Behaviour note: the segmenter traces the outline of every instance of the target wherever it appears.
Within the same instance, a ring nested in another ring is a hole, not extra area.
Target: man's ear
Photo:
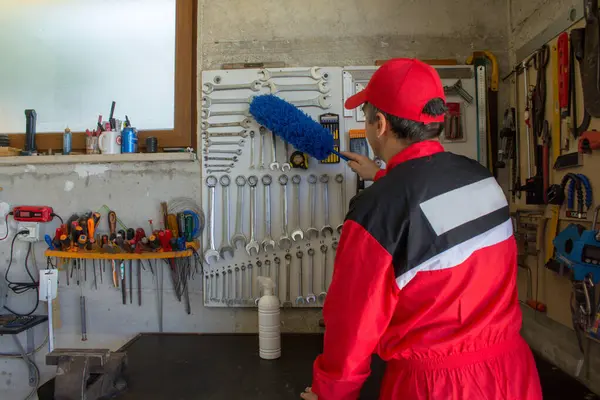
[[[384,115],[382,113],[378,112],[376,115],[377,123],[377,137],[380,138],[385,134],[388,128],[388,122]]]

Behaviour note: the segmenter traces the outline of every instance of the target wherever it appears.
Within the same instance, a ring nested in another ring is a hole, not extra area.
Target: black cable
[[[16,294],[22,294],[30,290],[36,290],[36,303],[33,309],[29,313],[21,314],[14,311],[5,305],[4,308],[16,316],[28,316],[32,314],[37,310],[39,303],[39,284],[32,276],[28,266],[28,260],[32,250],[32,245],[30,242],[25,260],[25,268],[31,280],[31,283],[21,282],[14,282],[9,279],[8,276],[12,265],[14,249],[14,244],[19,235],[28,233],[28,231],[19,231],[14,237],[11,243],[10,258],[8,266],[5,273],[5,280],[8,284],[9,289]]]
[[[64,222],[62,218],[57,214],[53,213],[51,213],[51,216],[54,217],[58,218],[60,220],[61,224],[61,225],[65,223]]]
[[[14,213],[11,212],[7,214],[6,213],[5,219],[6,231],[6,235],[2,238],[0,238],[0,241],[6,240],[8,238],[9,234],[8,217]]]

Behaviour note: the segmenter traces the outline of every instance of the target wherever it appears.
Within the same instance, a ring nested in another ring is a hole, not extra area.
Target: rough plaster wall
[[[99,209],[104,204],[109,205],[128,226],[147,226],[148,217],[158,221],[160,202],[174,197],[185,196],[200,200],[200,186],[199,163],[179,163],[126,164],[2,167],[0,173],[0,201],[12,204],[48,204],[65,219],[72,213]],[[71,348],[109,348],[115,351],[139,332],[158,332],[155,285],[150,270],[143,273],[143,305],[122,305],[120,292],[109,285],[109,271],[104,276],[104,282],[97,291],[92,288],[92,263],[88,261],[88,280],[83,287],[87,301],[88,323],[88,342],[81,342],[79,307],[80,288],[75,285],[66,286],[64,273],[60,274],[59,301],[62,327],[56,329],[56,347]],[[190,283],[190,292],[192,315],[186,315],[183,304],[176,301],[168,274],[164,273],[164,330],[168,332],[253,332],[257,330],[255,310],[215,310],[202,307],[201,280],[197,278]],[[23,361],[0,359],[0,399],[23,399],[28,392],[27,381],[27,370]],[[305,332],[317,331],[320,313],[315,311],[303,312],[294,310],[283,313],[283,327],[284,331]],[[25,244],[16,242],[10,280],[25,281],[24,260],[27,248]],[[18,312],[26,312],[34,305],[35,294],[31,292],[18,296],[10,293],[7,305]],[[54,376],[54,368],[44,367],[45,348],[34,357],[42,371],[42,382]],[[0,273],[3,277],[9,256],[9,242],[0,242]],[[10,336],[0,337],[0,352],[16,352],[15,347]],[[37,266],[43,269],[47,263],[43,255],[46,245],[39,243],[35,246]],[[37,345],[45,339],[45,325],[35,329]],[[57,222],[46,226],[49,232],[54,232]],[[37,309],[41,314],[47,311],[44,303]],[[105,219],[100,229],[107,230]],[[25,343],[25,333],[18,336]],[[0,232],[5,232],[3,220]],[[17,226],[11,224],[12,232]]]

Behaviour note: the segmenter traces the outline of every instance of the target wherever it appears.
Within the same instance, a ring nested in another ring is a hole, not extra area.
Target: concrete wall
[[[211,1],[199,0],[198,77],[203,69],[214,69],[226,62],[283,61],[292,66],[331,65],[372,65],[375,60],[403,56],[427,58],[457,58],[462,61],[475,50],[489,49],[505,61],[508,47],[506,2],[502,0],[424,0],[328,1],[310,0],[299,2],[231,0]],[[149,217],[158,218],[159,202],[178,196],[191,196],[199,199],[201,188],[198,164],[191,163],[160,163],[151,165],[135,164],[117,164],[87,167],[74,165],[0,168],[0,200],[12,204],[49,204],[63,216],[108,205],[132,226],[144,224]],[[90,269],[85,293],[88,301],[88,342],[81,342],[79,322],[79,288],[61,282],[59,303],[62,326],[56,329],[56,345],[60,347],[108,347],[114,350],[139,332],[157,331],[156,294],[151,274],[146,272],[144,278],[143,306],[121,304],[120,294],[105,282],[98,291],[90,289]],[[203,309],[200,279],[191,282],[192,315],[188,316],[170,291],[164,292],[165,330],[180,332],[256,332],[256,312]],[[21,399],[28,392],[26,367],[23,361],[0,359],[0,399]],[[304,332],[317,330],[318,312],[286,312],[283,319],[284,330]],[[28,310],[33,302],[33,293],[9,297],[9,306],[19,311]],[[14,279],[24,279],[23,263],[26,247],[20,243],[15,247]],[[42,369],[42,382],[53,376],[54,369],[43,367],[45,350],[35,357]],[[0,268],[2,275],[7,263],[9,248],[6,242],[0,242],[0,260],[5,260]],[[0,337],[1,352],[16,351],[9,337]],[[37,265],[41,267],[46,263],[43,257],[44,245],[38,244],[36,248]],[[46,336],[42,327],[36,330],[37,344]],[[171,287],[165,274],[165,290]]]

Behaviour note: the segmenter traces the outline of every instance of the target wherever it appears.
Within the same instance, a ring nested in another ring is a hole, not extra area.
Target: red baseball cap
[[[434,68],[416,59],[399,58],[390,60],[384,64],[375,72],[364,90],[347,99],[345,103],[345,109],[353,109],[367,102],[387,113],[405,119],[425,123],[444,122],[444,115],[436,116],[427,115],[422,112],[425,105],[430,101],[436,98],[440,98],[446,101],[443,87],[440,77]]]

